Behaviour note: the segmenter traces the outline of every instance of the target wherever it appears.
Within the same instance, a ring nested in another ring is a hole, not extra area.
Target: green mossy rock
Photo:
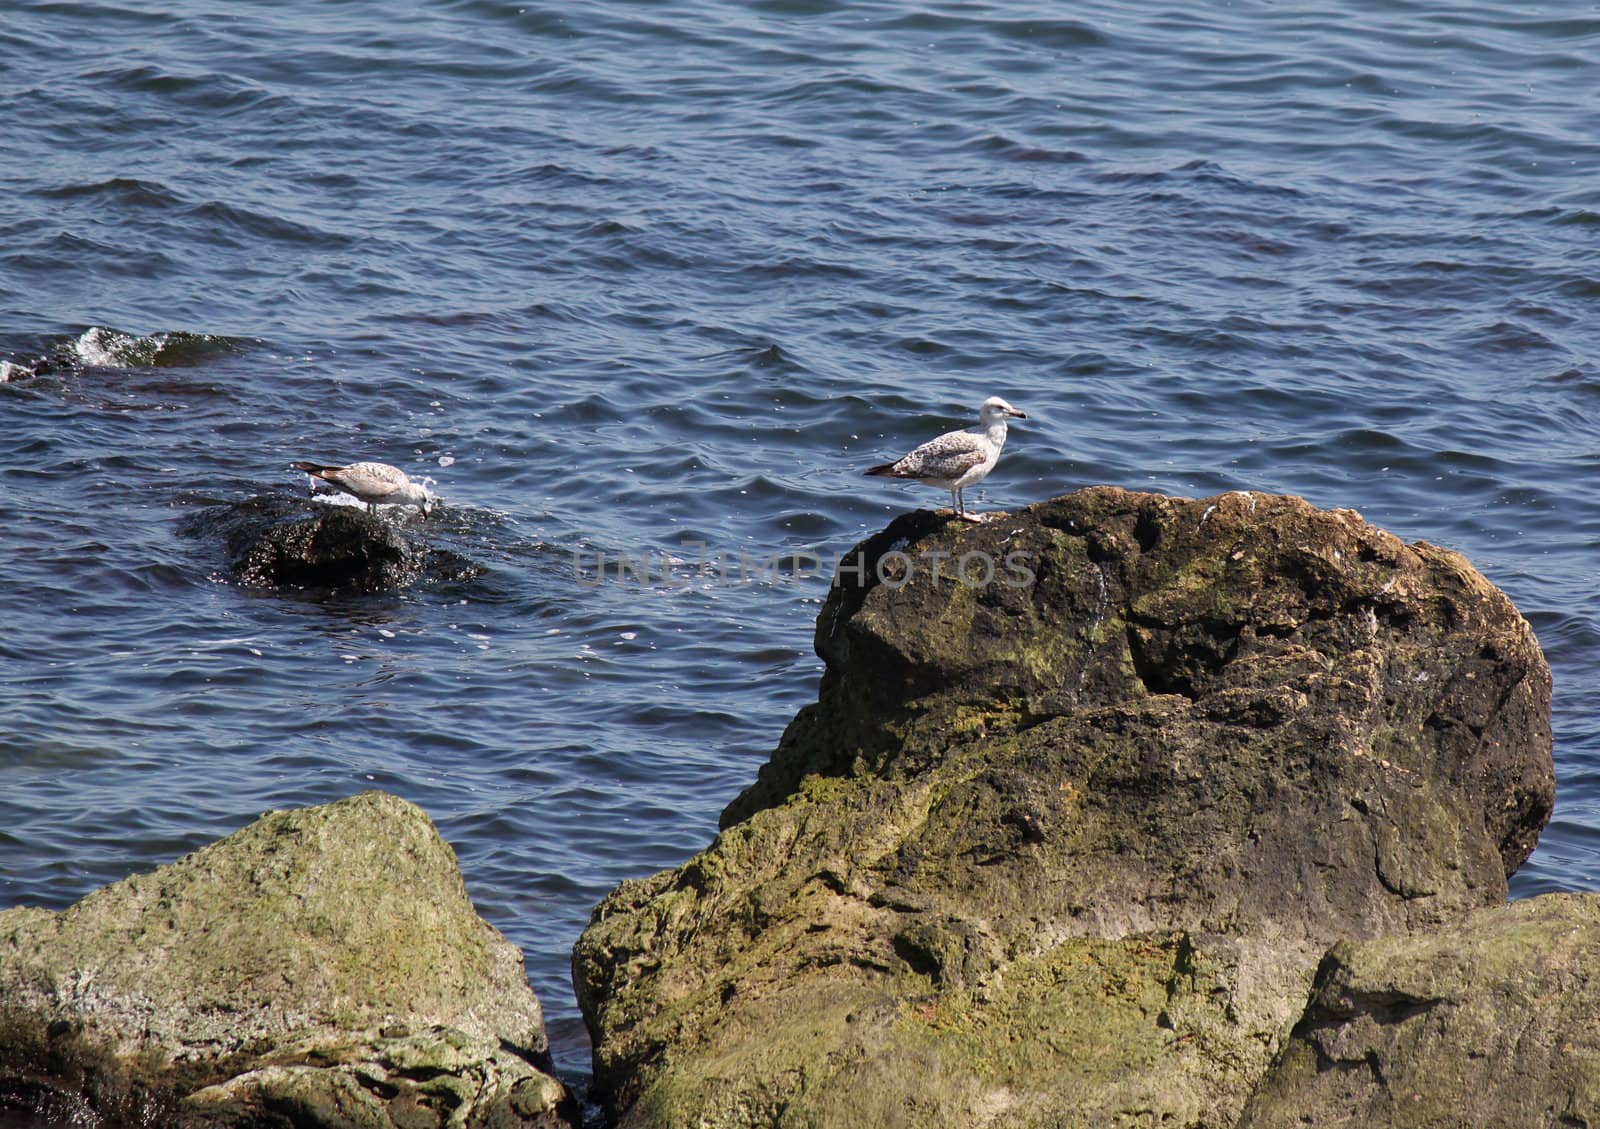
[[[1532,849],[1553,801],[1548,670],[1530,628],[1506,598],[1454,552],[1403,543],[1348,511],[1323,512],[1296,498],[1240,493],[1193,501],[1098,487],[974,525],[923,511],[902,517],[847,557],[817,622],[816,648],[827,664],[817,703],[798,714],[754,785],[728,807],[719,839],[679,869],[622,885],[598,907],[574,954],[575,985],[594,1040],[597,1091],[623,1127],[1231,1125],[1301,1012],[1321,954],[1332,941],[1431,927],[1504,900],[1507,877]]]
[[[1600,1122],[1600,895],[1555,894],[1479,911],[1458,923],[1418,935],[1339,943],[1324,959],[1310,1005],[1247,1109],[1240,1129],[1299,1129],[1308,1124],[1330,1129],[1472,1129],[1485,1126],[1515,1126],[1519,1129],[1576,1129]]]
[[[548,1072],[548,1047],[540,1005],[528,985],[520,952],[475,913],[451,851],[422,811],[396,797],[371,791],[330,805],[268,814],[238,833],[159,869],[104,887],[59,914],[25,907],[0,913],[0,1099],[115,1124],[390,1127],[564,1125],[565,1094]]]

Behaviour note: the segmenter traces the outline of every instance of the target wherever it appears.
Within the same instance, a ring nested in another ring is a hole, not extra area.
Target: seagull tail
[[[338,469],[334,466],[301,461],[292,463],[292,468],[315,477],[322,477],[326,471]]]
[[[897,476],[894,463],[890,463],[871,467],[863,472],[863,476]]]

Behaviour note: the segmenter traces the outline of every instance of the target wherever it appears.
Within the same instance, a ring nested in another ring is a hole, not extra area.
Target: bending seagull
[[[343,466],[333,466],[297,461],[293,467],[365,502],[369,513],[373,513],[378,504],[414,505],[426,515],[433,504],[433,498],[424,487],[411,481],[405,473],[392,465],[376,462],[359,462]]]
[[[1025,413],[1014,408],[1000,397],[991,397],[983,403],[977,427],[947,433],[921,445],[895,462],[873,467],[863,473],[868,476],[886,476],[915,480],[950,491],[957,517],[982,522],[983,517],[964,511],[962,490],[983,480],[996,465],[1007,435],[1007,417],[1026,418]]]

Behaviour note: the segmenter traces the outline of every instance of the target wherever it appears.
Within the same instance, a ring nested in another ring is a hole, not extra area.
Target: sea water
[[[1512,892],[1593,888],[1600,879],[1600,634],[1594,590],[1600,556],[1600,83],[1600,10],[1592,3],[1043,3],[780,0],[364,3],[12,0],[1,17],[0,530],[6,591],[0,646],[0,904],[55,907],[239,829],[261,812],[382,788],[421,804],[456,850],[478,909],[525,951],[564,1075],[581,1086],[588,1055],[569,980],[569,951],[595,903],[620,880],[677,864],[701,847],[817,683],[811,636],[833,558],[907,508],[949,504],[942,492],[860,476],[1003,396],[1022,409],[997,471],[966,500],[990,511],[1101,483],[1196,497],[1237,489],[1289,492],[1460,551],[1510,595],[1535,627],[1555,674],[1556,815]],[[292,461],[385,460],[430,483],[445,504],[415,529],[487,568],[481,580],[368,596],[253,592],[230,581],[219,546],[180,535],[193,512],[265,492],[305,490]]]

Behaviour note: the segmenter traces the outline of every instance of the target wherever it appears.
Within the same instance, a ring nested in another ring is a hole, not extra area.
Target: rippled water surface
[[[479,909],[524,949],[569,1079],[588,1064],[566,962],[591,906],[618,881],[682,861],[816,690],[810,628],[828,582],[811,568],[740,569],[795,550],[831,555],[938,492],[860,477],[861,468],[970,418],[989,393],[1029,411],[975,502],[1005,508],[1098,482],[1197,496],[1235,488],[1292,492],[1464,553],[1529,616],[1555,669],[1557,816],[1513,886],[1517,895],[1600,885],[1600,631],[1594,593],[1600,550],[1600,81],[1600,7],[1594,3],[1062,4],[804,0],[418,4],[12,0],[0,25],[5,198],[0,223],[0,532],[8,595],[0,652],[0,903],[56,906],[237,829],[262,811],[383,787],[421,804],[456,848]],[[446,506],[418,529],[488,568],[482,580],[372,597],[258,594],[226,580],[220,548],[177,532],[198,507],[306,485],[289,461],[381,458],[432,481]],[[585,583],[600,556],[650,552],[651,579]],[[700,553],[735,567],[697,574]]]

